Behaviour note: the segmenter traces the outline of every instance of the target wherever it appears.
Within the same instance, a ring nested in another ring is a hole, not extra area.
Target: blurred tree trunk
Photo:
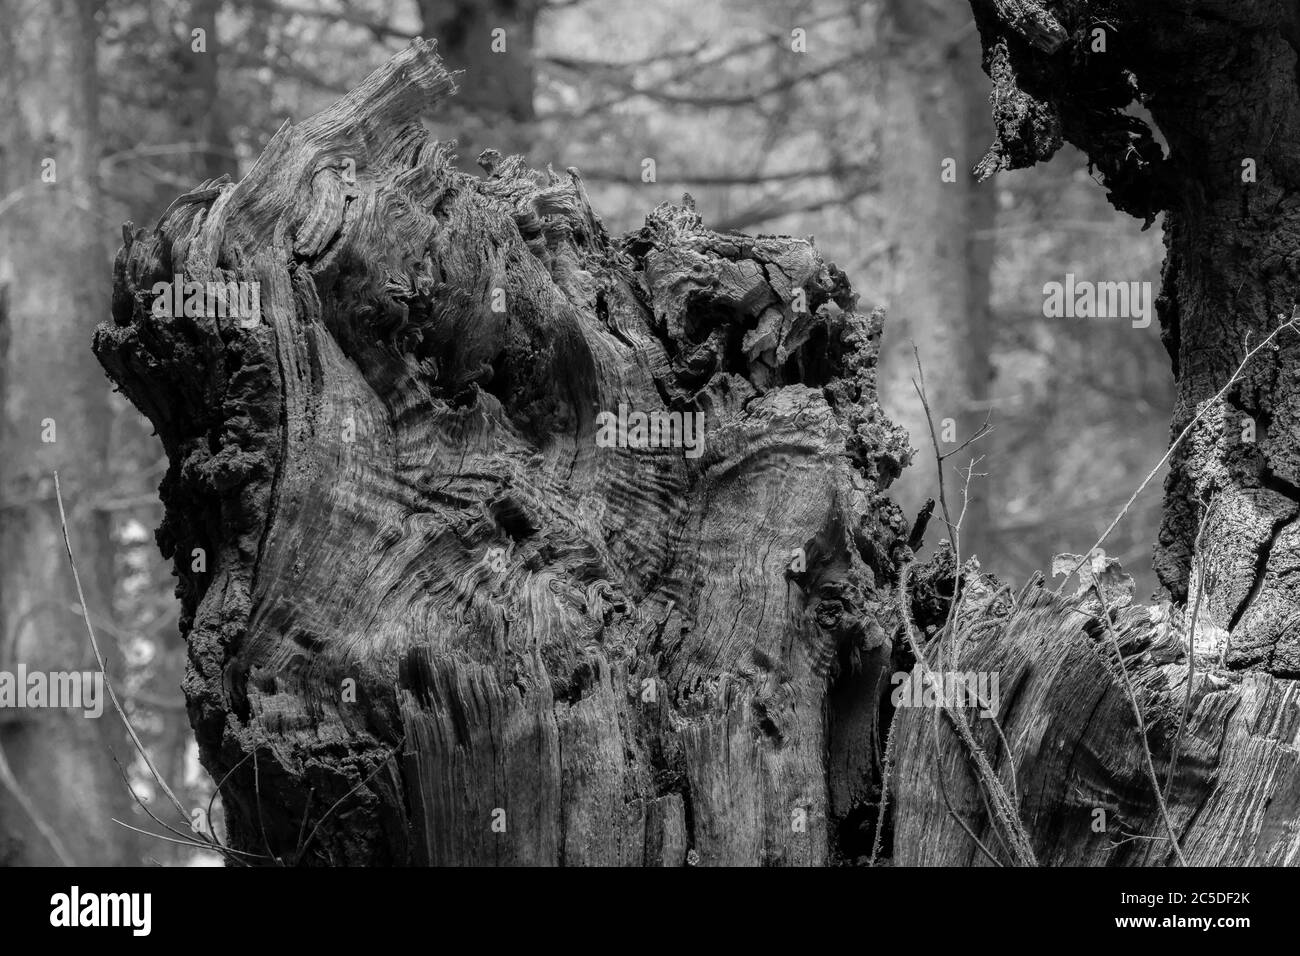
[[[991,375],[989,304],[995,210],[995,189],[976,182],[972,169],[988,147],[988,81],[981,71],[970,10],[949,0],[891,0],[884,12],[887,121],[882,134],[882,191],[888,212],[885,227],[893,253],[884,349],[887,380],[882,390],[889,413],[906,429],[917,454],[893,495],[912,514],[927,497],[937,497],[934,454],[924,410],[911,382],[918,377],[912,345],[919,349],[940,452],[951,452],[977,432],[986,419]],[[961,528],[962,552],[987,558],[991,477],[972,480],[969,503]],[[954,524],[962,507],[963,470],[988,449],[979,442],[948,459],[944,466],[947,496]]]
[[[903,436],[879,414],[873,371],[881,317],[857,315],[848,281],[803,240],[712,234],[690,207],[660,206],[627,242],[612,242],[590,208],[580,177],[539,175],[508,161],[486,180],[458,174],[416,118],[446,95],[452,83],[429,45],[419,40],[334,107],[279,134],[243,182],[182,200],[155,230],[139,229],[119,254],[113,323],[99,327],[94,350],[112,377],[155,424],[170,457],[159,542],[176,563],[192,665],[185,687],[205,766],[224,786],[230,842],[262,862],[444,864],[818,864],[866,852],[877,712],[888,664],[889,589],[906,522],[878,493],[899,472]],[[152,315],[150,289],[171,275],[182,235],[185,273],[198,279],[259,281],[261,321]],[[703,415],[702,454],[679,447],[602,447],[597,413],[618,411]]]
[[[222,0],[194,0],[191,17],[194,27],[204,29],[206,38],[206,52],[193,54],[196,71],[194,87],[197,98],[197,106],[191,122],[196,139],[208,147],[197,155],[202,178],[212,180],[226,173],[237,179],[237,170],[225,107],[225,101],[220,94],[220,64],[221,42],[217,29],[217,15],[222,5]]]
[[[476,161],[482,149],[490,147],[505,155],[527,153],[532,143],[536,116],[534,101],[535,92],[534,39],[540,0],[417,0],[424,37],[437,37],[439,53],[449,71],[466,71],[457,80],[460,87],[455,101],[447,106],[454,127],[459,169],[477,173]]]
[[[108,518],[88,502],[108,471],[109,395],[94,365],[83,360],[90,333],[106,306],[102,290],[109,259],[102,243],[97,165],[99,156],[96,4],[68,0],[36,5],[0,0],[0,62],[3,66],[3,106],[0,110],[0,195],[12,201],[0,217],[0,262],[11,277],[4,396],[4,455],[0,456],[3,513],[0,519],[0,635],[0,669],[12,671],[20,661],[33,671],[95,670],[66,561],[51,476],[58,469],[70,507],[69,523],[92,616],[110,614],[114,568]],[[87,719],[75,710],[0,710],[0,740],[17,783],[77,864],[136,863],[135,842],[109,819],[129,817],[129,795],[112,760],[110,745],[125,763],[131,759],[117,719],[108,708],[99,720]],[[0,793],[0,858],[12,863],[58,863],[51,841],[41,836],[12,793]],[[104,635],[110,661],[117,660],[112,640]]]

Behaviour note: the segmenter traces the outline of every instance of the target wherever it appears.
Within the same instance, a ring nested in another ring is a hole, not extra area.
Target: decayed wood
[[[865,859],[872,845],[892,676],[925,660],[999,676],[998,724],[970,715],[968,742],[935,707],[900,707],[894,714],[894,807],[886,850],[896,863],[989,863],[971,834],[998,860],[1049,864],[1169,862],[1150,773],[1164,781],[1182,708],[1187,665],[1182,612],[1053,597],[1033,589],[1020,598],[966,568],[956,624],[944,630],[957,571],[950,551],[912,565],[907,522],[883,494],[909,452],[876,403],[875,364],[882,317],[860,315],[846,279],[805,240],[711,233],[687,201],[654,209],[639,232],[611,240],[591,209],[577,171],[533,173],[519,159],[485,156],[483,181],[451,170],[446,146],[430,141],[417,116],[453,89],[430,44],[419,40],[333,108],[279,133],[242,183],[210,182],[175,204],[155,230],[131,230],[118,259],[113,322],[98,329],[94,349],[111,376],[155,424],[170,459],[159,544],[175,560],[191,666],[185,689],[205,765],[223,784],[232,844],[268,863],[817,864]],[[1211,522],[1196,674],[1167,809],[1189,863],[1296,863],[1298,695],[1288,673],[1291,636],[1270,614],[1285,606],[1293,503],[1287,478],[1223,485]],[[261,319],[153,314],[154,284],[173,279],[260,282]],[[704,449],[601,447],[598,414],[620,409],[704,414]],[[982,756],[1013,796],[1016,832],[995,833],[973,767]],[[1153,758],[1149,769],[1112,643],[1119,641]],[[993,151],[996,166],[1052,146],[1005,139]],[[1033,100],[1004,74],[1009,110]],[[1219,448],[1200,435],[1192,447],[1209,463]],[[1220,630],[1233,629],[1223,670]],[[1015,68],[1004,42],[992,60]],[[1042,132],[1062,128],[1044,109]]]
[[[998,676],[997,720],[1009,746],[1001,747],[994,722],[972,707],[964,709],[976,740],[995,767],[1004,786],[1019,793],[1020,817],[1031,839],[1038,865],[1173,865],[1176,855],[1163,827],[1100,604],[1095,600],[1064,600],[1037,588],[1012,608],[1004,601],[970,606],[970,620],[956,668]],[[1171,821],[1189,865],[1297,865],[1300,851],[1300,686],[1259,671],[1231,672],[1219,668],[1213,654],[1205,654],[1195,664],[1190,707],[1168,802]],[[991,865],[943,803],[937,778],[941,773],[953,809],[1003,864],[1012,862],[994,831],[967,752],[954,733],[952,719],[937,708],[902,708],[897,711],[897,803],[893,860],[900,865]],[[1172,620],[1163,610],[1134,606],[1113,612],[1113,628],[1140,705],[1157,776],[1163,787],[1183,705],[1188,669],[1180,615]],[[924,648],[927,655],[942,659],[944,639]]]
[[[992,0],[999,15],[1013,29],[1037,49],[1050,53],[1055,52],[1068,40],[1068,34],[1064,27],[1035,0]]]
[[[113,322],[98,329],[94,349],[111,376],[156,426],[170,459],[159,544],[175,561],[191,665],[185,688],[205,767],[224,785],[232,843],[241,850],[300,863],[821,864],[839,856],[873,799],[872,770],[895,573],[908,522],[880,493],[900,470],[906,443],[877,407],[874,364],[882,316],[857,314],[848,281],[806,240],[710,233],[688,202],[656,208],[638,233],[612,241],[589,206],[579,173],[532,172],[518,159],[484,159],[492,174],[482,181],[455,172],[417,118],[453,88],[430,43],[417,41],[347,97],[315,118],[283,128],[240,184],[209,183],[152,229],[133,230],[118,259]],[[181,274],[192,281],[259,281],[262,320],[153,315],[153,285]],[[629,409],[702,413],[704,449],[598,447],[598,413]]]

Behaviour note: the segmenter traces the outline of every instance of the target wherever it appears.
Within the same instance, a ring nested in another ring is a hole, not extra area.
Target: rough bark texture
[[[1179,737],[1188,673],[1182,615],[1133,605],[1104,612],[1092,593],[1066,601],[1034,587],[1018,601],[983,580],[980,595],[965,606],[955,665],[941,670],[998,674],[1000,697],[997,720],[1009,746],[1002,748],[994,723],[970,707],[952,716],[940,709],[898,709],[895,747],[899,754],[893,862],[898,865],[991,865],[948,810],[940,788],[939,774],[953,809],[1004,865],[1012,860],[993,829],[970,750],[953,730],[964,719],[1004,788],[1015,794],[1038,865],[1173,865],[1177,860],[1159,811],[1112,641],[1117,640],[1140,706],[1157,780],[1164,786],[1177,739],[1178,758],[1169,800],[1170,819],[1189,865],[1300,865],[1300,687],[1257,670],[1231,674],[1197,659],[1186,723]],[[924,648],[932,665],[953,652],[951,636]]]
[[[1212,406],[1174,458],[1156,567],[1177,602],[1201,603],[1194,636],[1186,609],[1130,607],[1125,597],[1104,608],[1089,589],[1066,601],[1032,587],[1019,598],[969,574],[964,587],[972,597],[950,628],[929,625],[934,638],[922,651],[932,667],[1000,676],[999,727],[968,708],[907,708],[895,715],[899,758],[893,859],[902,864],[987,864],[989,860],[958,822],[964,820],[1000,863],[1013,860],[1011,828],[992,824],[995,791],[1010,792],[1036,864],[1168,864],[1176,859],[1170,827],[1190,864],[1300,864],[1297,678],[1300,674],[1296,587],[1300,392],[1294,372],[1298,336],[1284,332],[1276,349],[1261,353],[1219,406]],[[1149,222],[1164,211],[1168,256],[1158,312],[1180,390],[1172,430],[1176,436],[1229,380],[1246,351],[1290,316],[1296,299],[1298,105],[1295,5],[1282,3],[972,0],[994,86],[995,142],[979,169],[985,173],[1046,160],[1067,140],[1086,151],[1117,207]],[[1170,145],[1167,157],[1144,122],[1124,111],[1136,101],[1147,108]],[[1159,811],[1152,770],[1162,790],[1176,751],[1177,768],[1168,791],[1168,825]],[[1133,714],[1125,685],[1133,686],[1145,736]],[[1243,180],[1247,158],[1256,163],[1258,182]],[[1190,675],[1189,643],[1195,646],[1195,675]],[[981,783],[979,759],[991,766]]]
[[[1163,211],[1167,256],[1158,314],[1179,387],[1172,431],[1176,436],[1226,383],[1246,352],[1247,340],[1255,344],[1290,316],[1297,300],[1300,226],[1300,88],[1296,79],[1300,16],[1294,4],[1273,0],[1244,4],[1231,0],[1074,0],[1050,4],[1022,2],[1014,6],[1039,8],[1033,18],[1017,20],[1002,1],[972,0],[993,82],[997,140],[981,168],[1020,167],[1051,157],[1065,139],[1087,152],[1116,207],[1150,222]],[[1288,331],[1278,339],[1278,349],[1258,354],[1240,384],[1206,415],[1174,457],[1156,559],[1158,574],[1177,602],[1190,597],[1196,530],[1210,501],[1220,501],[1216,527],[1205,536],[1207,628],[1231,636],[1229,665],[1300,678],[1300,594],[1294,573],[1300,566],[1300,386],[1294,372],[1300,336]],[[1024,24],[1051,22],[1065,41],[1046,52]],[[1126,111],[1133,105],[1145,106],[1170,147],[1166,156],[1147,123]],[[1105,52],[1094,50],[1096,30],[1103,31]],[[1247,181],[1247,159],[1257,181]]]
[[[882,316],[857,314],[848,281],[805,240],[708,232],[689,204],[656,208],[640,232],[612,241],[590,208],[577,171],[536,173],[510,158],[482,180],[456,172],[416,118],[453,89],[430,44],[419,40],[330,110],[279,132],[240,184],[212,184],[178,201],[155,229],[135,230],[118,256],[113,322],[99,327],[94,350],[111,376],[154,423],[170,457],[158,543],[175,561],[192,668],[184,685],[205,766],[224,786],[231,840],[238,848],[295,863],[820,864],[849,851],[871,800],[875,721],[888,663],[893,581],[908,527],[880,491],[897,475],[906,444],[877,408],[873,370]],[[247,329],[231,318],[153,316],[151,287],[179,273],[197,281],[260,281],[262,322]],[[703,413],[704,451],[597,447],[597,414],[629,408]]]

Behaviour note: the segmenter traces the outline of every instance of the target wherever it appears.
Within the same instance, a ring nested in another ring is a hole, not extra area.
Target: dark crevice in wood
[[[1266,539],[1260,542],[1257,549],[1253,581],[1250,590],[1230,618],[1227,629],[1230,634],[1235,631],[1239,623],[1263,590],[1268,573],[1270,560],[1275,546],[1284,529],[1295,522],[1295,517],[1287,515],[1279,520],[1275,521]]]

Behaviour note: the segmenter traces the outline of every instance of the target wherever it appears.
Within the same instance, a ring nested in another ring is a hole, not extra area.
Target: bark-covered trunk
[[[1131,606],[1116,592],[1105,609],[1090,588],[1066,601],[1031,589],[1018,602],[988,586],[927,654],[936,669],[999,674],[1002,741],[993,722],[935,708],[900,710],[897,863],[980,863],[1017,860],[1015,827],[997,824],[997,791],[1014,794],[1035,863],[1170,863],[1178,860],[1175,837],[1188,864],[1300,864],[1300,776],[1296,678],[1300,676],[1300,521],[1300,390],[1295,373],[1300,334],[1285,330],[1217,403],[1247,351],[1292,316],[1297,298],[1296,236],[1300,233],[1300,89],[1296,84],[1300,17],[1294,4],[1227,0],[1077,0],[1047,4],[1024,0],[972,0],[994,89],[996,139],[980,171],[1021,167],[1050,158],[1066,139],[1088,153],[1117,208],[1149,221],[1163,211],[1168,254],[1158,313],[1179,386],[1172,437],[1205,412],[1174,455],[1155,564],[1178,606],[1163,610]],[[1144,122],[1125,111],[1135,101],[1146,107],[1170,146],[1166,156]],[[1168,817],[1160,813],[1151,776],[1167,791]],[[1188,646],[1195,616],[1195,674],[1189,675]],[[991,852],[986,855],[956,820],[959,815]],[[1129,686],[1141,707],[1141,726],[1131,707]],[[978,784],[980,758],[993,776]]]
[[[440,55],[448,72],[463,71],[457,97],[443,107],[438,118],[449,124],[456,142],[457,168],[477,173],[476,161],[483,148],[491,148],[503,155],[526,154],[531,147],[536,119],[534,47],[537,18],[542,4],[537,0],[416,0],[423,35],[438,38]]]
[[[214,179],[224,174],[233,174],[237,165],[230,134],[226,104],[220,92],[222,43],[218,32],[217,17],[223,0],[195,0],[191,5],[192,28],[203,29],[205,50],[193,56],[195,100],[193,111],[186,119],[185,126],[193,130],[194,138],[207,147],[196,158],[205,178]]]
[[[579,174],[537,174],[508,159],[483,181],[454,171],[416,118],[453,88],[430,43],[417,41],[351,95],[315,118],[281,130],[242,183],[198,191],[179,201],[156,229],[136,230],[119,256],[113,323],[100,327],[94,349],[112,377],[155,424],[170,457],[160,546],[175,559],[192,666],[185,689],[206,768],[225,785],[231,842],[246,852],[302,863],[825,863],[871,804],[874,725],[888,652],[889,591],[907,526],[879,491],[897,474],[904,440],[877,408],[873,367],[882,317],[858,314],[847,280],[806,241],[710,233],[689,204],[654,209],[641,232],[612,241],[589,206]],[[185,280],[260,282],[261,317],[154,315],[154,283]],[[607,448],[604,414],[678,415],[677,441]]]
[[[1050,157],[1065,138],[1086,152],[1103,179],[1115,207],[1149,221],[1163,211],[1167,256],[1158,313],[1179,389],[1171,434],[1178,435],[1227,383],[1246,353],[1293,314],[1300,282],[1296,245],[1300,229],[1300,86],[1296,83],[1300,17],[1295,5],[1276,0],[1245,4],[1229,0],[1156,0],[1144,4],[1091,0],[1054,5],[1052,15],[1026,0],[973,0],[992,77],[998,138],[985,169],[1025,166]],[[1207,640],[1221,644],[1230,632],[1229,665],[1300,678],[1300,579],[1300,450],[1300,385],[1292,371],[1300,354],[1300,335],[1288,330],[1250,363],[1240,383],[1211,407],[1174,455],[1156,561],[1161,580],[1179,602],[1194,593],[1193,568],[1206,562],[1203,625]],[[1145,123],[1124,111],[1135,101],[1147,108],[1170,147],[1166,156]],[[1192,555],[1198,527],[1209,503],[1217,501],[1200,556]]]

